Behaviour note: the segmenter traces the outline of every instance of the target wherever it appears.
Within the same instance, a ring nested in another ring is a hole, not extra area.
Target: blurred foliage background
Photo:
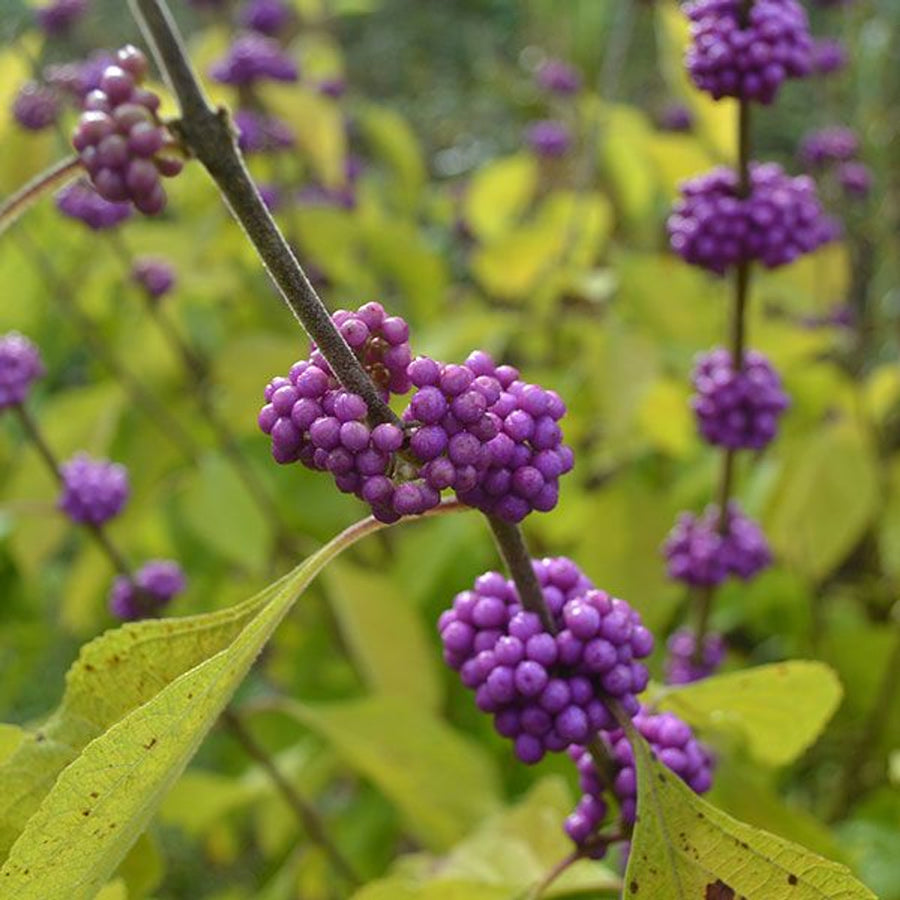
[[[691,269],[668,253],[664,223],[679,180],[734,157],[735,109],[693,93],[680,69],[684,34],[676,2],[566,0],[294,0],[300,21],[289,47],[303,70],[300,84],[266,87],[259,96],[294,129],[297,151],[250,159],[255,178],[282,190],[278,218],[333,310],[376,299],[411,321],[413,350],[456,361],[481,346],[568,399],[566,435],[578,458],[555,512],[531,517],[525,528],[535,554],[570,555],[601,586],[636,606],[660,640],[688,619],[684,590],[666,580],[659,547],[680,509],[702,510],[714,493],[720,457],[697,438],[688,406],[692,357],[724,339],[730,284]],[[738,496],[772,541],[778,564],[756,582],[722,590],[713,623],[729,637],[729,669],[794,657],[825,660],[839,672],[847,696],[821,742],[790,768],[763,769],[726,733],[704,735],[722,754],[712,801],[739,817],[849,863],[883,900],[900,899],[900,636],[896,591],[900,568],[900,154],[899,5],[883,0],[811,12],[815,32],[844,39],[851,63],[839,74],[792,84],[754,118],[754,156],[779,160],[795,172],[798,141],[809,130],[840,122],[856,129],[875,182],[868,199],[849,201],[826,179],[819,188],[845,224],[846,238],[781,271],[754,276],[749,343],[767,353],[782,373],[793,404],[775,446],[739,467]],[[212,397],[293,533],[312,548],[364,513],[321,475],[273,465],[255,420],[264,384],[305,354],[306,344],[199,165],[171,183],[169,210],[158,220],[132,220],[115,233],[91,232],[44,201],[0,240],[0,328],[21,330],[41,346],[48,369],[32,407],[61,457],[83,448],[128,464],[134,496],[111,532],[130,557],[180,559],[191,580],[173,615],[212,610],[248,597],[291,564],[195,407],[196,393],[126,276],[128,259],[150,253],[173,262],[180,282],[162,312],[208,363]],[[317,807],[339,844],[368,879],[385,874],[401,853],[410,872],[446,852],[459,871],[491,865],[499,883],[517,867],[536,876],[566,852],[557,827],[573,797],[573,771],[559,759],[530,769],[510,765],[510,751],[441,662],[434,621],[455,595],[498,561],[481,518],[474,514],[400,526],[360,545],[306,595],[255,669],[239,698],[254,732]],[[214,733],[125,864],[110,897],[323,898],[341,895],[321,853],[298,836],[292,815],[261,772],[226,734]],[[79,645],[113,624],[104,599],[112,576],[105,558],[54,511],[55,487],[13,421],[0,428],[0,718],[24,726],[53,708]],[[139,38],[125,4],[95,0],[89,17],[66,43],[39,38],[24,0],[0,0],[0,110],[6,111],[30,68]],[[24,134],[4,111],[0,117],[0,194],[5,195],[65,152],[58,134]],[[226,15],[173,2],[201,71],[224,52],[233,33]],[[91,341],[100,341],[180,423],[191,440],[188,454],[95,354]],[[541,160],[522,137],[529,122],[550,116],[569,122],[577,141],[564,161]],[[532,78],[546,56],[565,57],[581,70],[587,87],[573,99],[549,98]],[[691,133],[664,132],[656,122],[673,101],[688,105],[697,123]],[[361,167],[349,204],[334,202],[351,155]],[[339,100],[318,93],[316,84],[339,75],[349,87]],[[464,837],[477,827],[492,829],[492,855]],[[520,815],[480,823],[528,796]],[[212,84],[215,100],[234,106],[233,92]],[[284,696],[301,701],[304,715],[285,713]]]

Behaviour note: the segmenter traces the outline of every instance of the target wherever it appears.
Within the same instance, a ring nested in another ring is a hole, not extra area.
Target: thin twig
[[[79,175],[83,167],[79,156],[72,155],[55,164],[29,181],[19,190],[0,204],[0,236],[15,223],[21,215],[48,193],[70,181]]]
[[[265,749],[249,732],[240,718],[232,709],[226,708],[221,715],[220,719],[249,756],[257,762],[266,772],[292,810],[310,839],[324,851],[334,867],[346,881],[358,887],[362,882],[352,866],[329,836],[314,806],[305,799],[280,771],[272,758]]]

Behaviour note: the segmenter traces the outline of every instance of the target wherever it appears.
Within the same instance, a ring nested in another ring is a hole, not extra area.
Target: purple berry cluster
[[[777,432],[779,417],[789,405],[789,398],[783,390],[779,376],[765,356],[758,351],[750,350],[744,354],[742,367],[736,370],[730,352],[723,348],[717,348],[698,357],[693,375],[694,395],[691,402],[701,434],[711,444],[728,448],[760,450],[769,444]]]
[[[233,121],[237,131],[239,148],[246,154],[277,151],[294,147],[294,135],[289,125],[277,117],[249,109],[239,109],[234,113]]]
[[[637,780],[633,749],[623,729],[600,732],[616,766],[616,773],[612,784],[607,784],[600,775],[589,751],[583,746],[573,746],[568,752],[577,765],[583,795],[574,811],[566,820],[564,829],[577,846],[589,848],[591,837],[608,815],[604,792],[610,789],[618,801],[620,818],[624,826],[631,826],[635,822],[637,803]],[[711,787],[714,760],[709,750],[697,740],[689,726],[672,713],[655,714],[642,707],[633,720],[637,730],[649,744],[657,759],[679,777],[696,793],[704,793]],[[604,854],[606,845],[600,844],[592,856],[597,859]]]
[[[854,130],[841,126],[836,126],[812,132],[806,135],[802,140],[799,151],[799,157],[802,163],[810,167],[821,168],[832,162],[841,162],[850,160],[855,158],[859,150],[859,140]]]
[[[225,56],[210,67],[209,74],[217,82],[238,87],[250,87],[261,81],[295,82],[299,76],[298,68],[295,62],[282,48],[276,40],[258,32],[251,31],[240,35],[231,46]]]
[[[562,60],[554,58],[548,58],[537,68],[535,76],[538,86],[548,92],[562,96],[567,96],[577,93],[582,84],[582,79],[578,70],[573,66]]]
[[[46,372],[38,348],[26,337],[16,332],[10,332],[0,337],[0,411],[22,404],[26,400],[32,384]]]
[[[391,523],[403,516],[421,514],[439,504],[442,490],[453,489],[461,501],[510,522],[518,522],[533,510],[548,511],[558,503],[558,478],[573,467],[572,450],[563,444],[559,422],[566,410],[557,393],[522,381],[516,368],[496,365],[488,354],[476,350],[462,365],[444,364],[423,356],[410,361],[409,330],[403,318],[387,316],[381,304],[368,303],[355,312],[339,311],[333,315],[334,323],[385,398],[416,388],[402,417],[403,428],[387,423],[370,428],[366,421],[369,412],[362,398],[343,389],[315,344],[309,359],[295,363],[288,376],[274,379],[264,391],[266,403],[259,415],[260,430],[271,436],[273,457],[282,464],[300,461],[309,468],[331,472],[340,490],[355,494],[370,505],[376,518]]]
[[[689,263],[722,275],[730,266],[755,259],[770,269],[785,265],[834,238],[833,226],[820,205],[813,180],[807,176],[790,177],[776,163],[753,163],[750,167],[750,189],[748,197],[742,197],[737,173],[727,167],[720,167],[681,183],[681,199],[676,202],[667,224],[671,249]]]
[[[608,704],[615,700],[630,716],[638,712],[637,696],[648,684],[648,671],[641,661],[653,651],[653,638],[630,605],[595,588],[571,560],[560,557],[532,562],[557,633],[548,633],[537,614],[523,609],[515,585],[494,571],[478,577],[473,589],[456,595],[452,608],[443,613],[438,624],[447,664],[459,672],[462,683],[474,692],[478,708],[493,715],[497,732],[513,740],[517,757],[527,764],[535,764],[548,752],[560,752],[573,744],[586,743],[597,730],[612,728],[615,720]]]
[[[41,131],[51,126],[58,120],[61,110],[61,101],[58,92],[51,87],[35,81],[27,81],[17,93],[13,103],[13,115],[16,122],[23,128],[30,131]]]
[[[141,257],[134,260],[131,272],[131,279],[137,285],[153,300],[157,300],[171,291],[175,284],[175,272],[169,263],[162,259],[151,257]]]
[[[812,50],[813,70],[817,75],[827,75],[843,69],[847,61],[847,55],[843,44],[840,40],[829,38],[822,38],[814,41]]]
[[[686,511],[681,513],[664,543],[663,551],[667,560],[669,577],[695,587],[713,587],[721,583],[730,575],[748,580],[772,563],[772,556],[767,542],[759,526],[744,514],[733,500],[727,508],[725,525],[721,525],[718,507],[711,504],[700,517]]]
[[[63,188],[56,196],[55,200],[57,207],[64,215],[80,221],[92,230],[97,231],[113,228],[129,218],[132,213],[131,203],[109,201],[103,198],[88,181],[80,179]]]
[[[149,215],[159,214],[166,206],[166,194],[159,176],[172,177],[181,172],[183,161],[172,152],[176,143],[158,116],[159,96],[140,86],[147,72],[148,65],[144,53],[131,45],[118,51],[115,64],[105,68],[98,89],[91,91],[84,100],[84,109],[73,136],[73,143],[99,194],[110,202],[132,202],[138,210]]]
[[[105,51],[99,51],[80,61],[48,65],[43,71],[43,77],[47,84],[67,95],[81,108],[86,97],[91,91],[99,89],[103,74],[108,67],[116,64],[115,58]]]
[[[747,7],[744,0],[694,0],[683,9],[691,21],[691,39],[685,61],[690,76],[697,87],[709,93],[716,99],[728,97],[771,103],[785,79],[807,76],[812,68],[812,44],[806,12],[797,0],[756,0]]]
[[[528,144],[536,155],[546,159],[557,159],[566,155],[572,147],[572,137],[571,132],[567,125],[559,120],[548,119],[534,122],[527,128],[526,139]]]
[[[694,126],[694,116],[690,108],[681,103],[670,103],[663,108],[657,118],[657,125],[660,130],[670,132],[690,132]]]
[[[683,628],[674,632],[667,641],[667,654],[665,662],[665,682],[670,685],[681,685],[695,682],[707,678],[718,670],[725,658],[726,647],[723,635],[713,632],[707,633],[703,639],[701,652],[698,659],[696,652],[697,645],[695,633],[687,628]]]
[[[169,560],[151,560],[141,567],[132,578],[120,576],[115,579],[109,593],[109,610],[115,617],[127,621],[141,619],[159,615],[162,610],[174,597],[186,588],[186,578],[181,568],[176,562]]]
[[[88,0],[54,0],[44,6],[38,7],[35,11],[36,22],[41,30],[49,36],[60,36],[69,31],[88,10]]]
[[[129,485],[127,471],[124,466],[105,460],[95,460],[82,451],[60,466],[60,474],[62,482],[62,493],[58,502],[59,508],[73,521],[78,523],[99,526],[113,518],[122,510],[129,496]]]
[[[238,22],[241,27],[269,36],[275,36],[289,25],[293,19],[293,11],[289,3],[284,0],[249,0],[239,12]]]

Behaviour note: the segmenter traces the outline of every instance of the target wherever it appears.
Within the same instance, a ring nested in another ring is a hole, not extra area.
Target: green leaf
[[[415,886],[406,879],[398,876],[376,882],[366,886],[352,896],[352,900],[513,900],[513,896],[507,888],[487,885],[474,885],[468,882],[446,882],[430,883],[423,886]]]
[[[66,698],[47,728],[18,750],[0,770],[7,837],[11,818],[21,817],[15,795],[23,795],[32,808],[42,793],[46,795],[14,844],[0,873],[0,883],[8,896],[23,900],[90,900],[113,871],[141,832],[220,714],[279,622],[316,574],[343,549],[377,527],[369,520],[344,532],[290,573],[250,600],[231,610],[187,619],[144,623],[123,627],[87,645],[68,676]],[[50,788],[54,773],[62,772]]]
[[[201,460],[199,475],[189,486],[180,501],[185,520],[196,534],[222,555],[251,571],[258,571],[265,565],[273,537],[270,526],[249,494],[247,488],[223,457],[216,455],[208,455]]]
[[[392,170],[396,183],[390,195],[400,201],[403,208],[408,209],[414,208],[426,182],[427,174],[420,146],[408,122],[396,111],[370,103],[359,111],[359,123],[362,131],[373,150]]]
[[[397,589],[397,582],[371,571],[366,571],[346,563],[330,566],[326,576],[329,600],[337,618],[347,647],[367,683],[375,692],[400,697],[426,709],[436,709],[442,698],[441,684],[436,667],[438,658],[433,645],[428,639],[421,616],[411,604],[408,595]]]
[[[638,783],[638,808],[623,896],[629,898],[655,900],[737,900],[741,898],[789,898],[793,900],[876,900],[875,895],[854,878],[847,867],[829,861],[796,844],[737,821],[700,798],[656,759],[646,743],[631,726],[629,735],[634,751]]]
[[[537,184],[538,168],[535,158],[529,154],[517,154],[493,161],[473,176],[467,189],[463,206],[465,219],[474,233],[482,239],[491,239],[503,233],[521,217],[533,199]]]
[[[765,529],[777,553],[809,577],[818,580],[829,574],[846,557],[863,535],[877,508],[879,492],[876,461],[871,446],[857,423],[847,420],[828,424],[795,446],[785,464],[771,503]]]
[[[429,848],[440,850],[448,848],[498,805],[498,777],[489,755],[482,747],[460,734],[439,718],[414,704],[396,697],[374,697],[339,704],[317,705],[288,702],[282,708],[329,741],[346,763],[377,786],[401,811],[412,833]]]
[[[752,756],[767,765],[782,765],[793,761],[813,743],[837,709],[842,696],[842,688],[833,670],[823,663],[812,661],[788,661],[715,676],[681,687],[667,689],[658,706],[672,711],[700,730],[717,730],[736,731],[745,739]]]

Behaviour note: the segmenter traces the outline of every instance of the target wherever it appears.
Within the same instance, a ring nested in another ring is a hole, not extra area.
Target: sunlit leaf
[[[795,660],[726,673],[683,686],[668,688],[660,701],[661,707],[672,711],[702,731],[715,730],[737,731],[747,741],[750,752],[760,761],[772,765],[782,765],[792,761],[813,743],[836,710],[842,695],[841,685],[832,669],[820,662]]]
[[[538,170],[535,158],[528,154],[518,154],[494,161],[480,170],[472,177],[465,194],[463,209],[466,223],[479,238],[490,240],[502,233],[518,220],[532,201],[537,184]]]

